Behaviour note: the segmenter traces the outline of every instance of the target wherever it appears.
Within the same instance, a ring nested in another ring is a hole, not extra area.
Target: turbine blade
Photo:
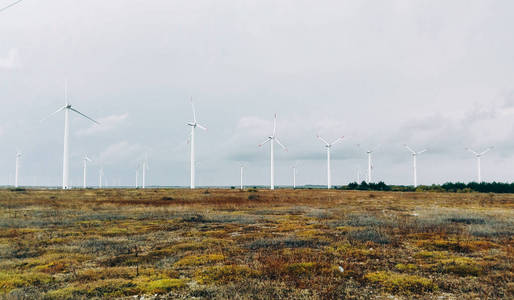
[[[405,148],[409,150],[411,153],[415,155],[417,153],[412,149],[408,146],[409,145],[404,144]]]
[[[196,123],[197,127],[199,127],[201,129],[206,131],[208,129],[206,127],[202,126],[202,125],[197,123],[197,125]]]
[[[331,143],[331,145],[334,145],[340,142],[344,139],[344,136],[342,136],[340,137]]]
[[[288,151],[287,147],[282,144],[278,138],[275,138],[275,140],[279,146],[280,145],[285,151]]]
[[[478,153],[471,149],[470,148],[466,148],[466,150],[472,153],[477,156],[480,155]]]
[[[9,8],[13,6],[14,6],[24,0],[18,0],[13,2],[12,3],[0,8],[0,12],[1,12],[8,9]]]
[[[318,134],[317,137],[319,139],[323,142],[328,146],[330,146],[330,144],[323,138]]]
[[[197,122],[196,115],[196,111],[193,101],[192,97],[191,96],[190,101],[192,108],[193,114],[193,118],[195,125]]]
[[[58,113],[66,108],[66,106],[64,106],[60,108],[46,117],[41,120],[40,122],[44,122],[45,121],[54,115]]]
[[[75,109],[70,107],[69,109],[86,118],[95,123],[99,125],[100,123],[84,114]]]
[[[490,147],[488,148],[479,154],[481,156],[487,153],[495,147]]]
[[[275,136],[276,132],[276,124],[277,116],[276,112],[274,116],[273,129],[273,137]]]
[[[422,150],[418,152],[417,153],[417,154],[421,154],[428,151],[429,150],[426,149]]]
[[[267,139],[262,143],[257,146],[261,147],[267,143],[272,139],[270,138]]]

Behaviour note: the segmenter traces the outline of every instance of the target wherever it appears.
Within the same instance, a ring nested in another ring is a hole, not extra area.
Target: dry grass
[[[380,299],[390,296],[401,298],[514,298],[513,273],[514,195],[474,194],[375,192],[311,190],[244,191],[211,189],[194,191],[177,189],[117,190],[34,190],[20,191],[0,190],[0,297],[11,299],[36,298],[54,299],[121,298],[137,295],[159,295],[170,298],[264,299],[277,298],[306,299]]]

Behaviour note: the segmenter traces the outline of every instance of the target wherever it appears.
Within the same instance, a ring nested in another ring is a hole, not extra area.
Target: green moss
[[[413,275],[409,275],[390,272],[380,271],[378,272],[368,273],[363,277],[368,281],[379,284],[388,290],[392,292],[399,293],[420,293],[429,292],[437,290],[437,286],[431,280],[426,278]]]
[[[175,263],[175,266],[193,266],[202,265],[214,262],[222,261],[225,257],[223,255],[219,254],[209,254],[205,255],[195,255],[187,256]]]
[[[185,280],[181,279],[172,279],[169,278],[165,279],[160,279],[142,283],[138,284],[138,286],[142,292],[150,294],[158,293],[165,293],[170,291],[176,289],[182,288],[186,286]]]
[[[432,269],[439,272],[446,273],[451,273],[456,274],[462,276],[479,276],[483,271],[483,267],[476,263],[471,259],[466,257],[455,258],[442,260],[439,264],[435,265]]]
[[[311,275],[316,268],[318,268],[318,264],[317,264],[313,262],[304,262],[300,263],[296,263],[290,264],[285,267],[285,271],[290,274],[297,276],[307,276]]]
[[[33,286],[46,285],[52,281],[52,277],[47,274],[34,272],[24,273],[5,272],[1,271],[0,274],[0,293],[7,293],[12,290],[18,288],[29,286]]]
[[[400,271],[415,271],[417,268],[417,266],[413,264],[398,264],[394,267]]]
[[[48,292],[44,295],[44,299],[66,300],[76,299],[80,294],[81,290],[75,287],[65,287],[65,288],[54,290]]]

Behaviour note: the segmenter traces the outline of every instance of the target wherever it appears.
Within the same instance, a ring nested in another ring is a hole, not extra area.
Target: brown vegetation
[[[263,299],[280,298],[303,299],[381,299],[391,295],[398,298],[514,298],[513,272],[514,194],[475,194],[371,192],[323,190],[203,190],[161,189],[129,190],[114,189],[110,190],[26,190],[20,191],[0,190],[0,297],[33,299],[122,298],[137,295],[159,295],[165,298],[218,298]]]

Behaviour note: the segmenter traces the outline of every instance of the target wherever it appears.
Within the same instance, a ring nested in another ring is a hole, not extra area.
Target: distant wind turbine
[[[103,181],[104,171],[102,166],[99,171],[99,188],[102,188],[103,186]]]
[[[68,101],[68,94],[67,81],[65,84],[65,105],[44,119],[45,120],[58,113],[64,110],[65,115],[64,130],[64,140],[63,163],[63,178],[62,189],[70,189],[69,180],[69,113],[70,111],[74,112],[91,121],[97,124],[100,124],[98,122],[75,109],[72,106]]]
[[[274,144],[275,142],[280,146],[286,151],[287,151],[287,149],[280,141],[276,135],[276,121],[277,117],[276,113],[274,117],[273,128],[273,134],[267,138],[264,142],[259,145],[259,147],[261,147],[267,143],[271,141],[270,146],[271,153],[270,158],[271,169],[270,170],[271,174],[270,179],[270,190],[274,190],[275,186],[274,179]]]
[[[372,181],[372,172],[373,168],[372,159],[372,153],[381,146],[378,146],[374,149],[368,150],[366,151],[368,158],[368,175],[367,182],[369,185]],[[361,147],[359,146],[361,145],[357,144],[358,147]]]
[[[240,189],[243,190],[244,188],[243,176],[244,174],[244,168],[245,168],[243,164],[240,164]]]
[[[20,159],[22,155],[22,153],[18,151],[16,155],[15,175],[15,188],[18,188],[19,184],[19,171]]]
[[[330,143],[324,139],[318,134],[317,137],[319,139],[324,143],[325,143],[325,147],[327,151],[327,188],[330,189],[331,187],[331,160],[330,162],[331,154],[331,147],[336,144],[342,141],[344,137],[340,137],[331,143]]]
[[[191,128],[191,132],[190,141],[191,145],[190,168],[190,188],[193,189],[195,188],[195,131],[196,127],[197,127],[203,130],[207,130],[207,128],[198,123],[196,117],[196,112],[194,104],[192,98],[190,100],[193,112],[193,122],[188,122],[187,125],[192,127]]]
[[[427,151],[426,149],[422,150],[417,152],[415,151],[407,145],[405,143],[405,148],[409,150],[411,152],[413,159],[413,178],[414,188],[418,187],[417,186],[417,155],[421,154]]]
[[[293,174],[293,189],[296,189],[296,182],[297,168],[295,164],[292,168]]]
[[[143,189],[146,188],[146,171],[150,170],[149,169],[148,162],[148,155],[146,155],[145,158],[142,163],[142,187]]]
[[[87,186],[87,162],[91,162],[92,161],[86,154],[83,159],[83,188],[85,189]]]
[[[467,148],[465,149],[474,154],[477,160],[477,175],[478,183],[480,183],[482,182],[481,175],[481,157],[485,155],[487,153],[495,147],[492,146],[479,153],[469,148]]]
[[[138,188],[139,186],[139,173],[140,167],[141,167],[139,163],[138,164],[136,168],[135,186],[135,188]]]

